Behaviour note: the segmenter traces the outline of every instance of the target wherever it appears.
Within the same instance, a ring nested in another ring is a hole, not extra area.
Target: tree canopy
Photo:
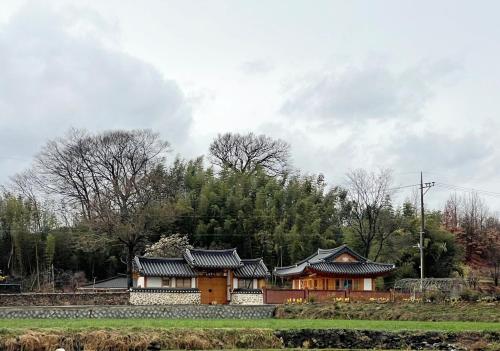
[[[149,130],[94,132],[72,131],[65,137],[48,142],[36,158],[32,169],[15,176],[9,190],[0,195],[0,270],[12,280],[19,280],[28,291],[74,286],[84,279],[103,278],[122,272],[131,272],[132,257],[137,254],[155,256],[179,256],[186,247],[211,248],[237,248],[242,258],[262,257],[269,267],[292,264],[320,248],[331,248],[346,243],[371,260],[395,263],[399,269],[385,280],[389,287],[398,278],[417,277],[419,273],[419,252],[415,247],[420,232],[418,212],[412,202],[394,203],[390,171],[355,170],[347,173],[345,184],[328,186],[323,175],[304,175],[298,170],[289,173],[289,146],[284,142],[264,136],[229,134],[219,135],[210,146],[210,164],[206,164],[204,158],[167,160],[169,144]],[[449,202],[443,211],[426,211],[426,221],[424,269],[427,277],[447,277],[468,274],[463,265],[480,263],[485,271],[498,281],[498,249],[487,242],[499,242],[499,220],[489,213],[478,197]]]

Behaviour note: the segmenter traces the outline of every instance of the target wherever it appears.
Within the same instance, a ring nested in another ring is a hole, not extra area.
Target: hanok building
[[[131,292],[131,304],[137,304],[238,304],[263,304],[262,288],[270,274],[262,259],[241,259],[235,249],[219,250],[186,249],[182,258],[155,258],[136,256],[134,260],[134,288]]]
[[[276,267],[274,270],[274,276],[285,278],[291,280],[293,289],[327,290],[354,290],[375,291],[375,278],[387,275],[395,269],[395,265],[386,263],[381,263],[373,262],[355,252],[345,245],[331,249],[319,249],[312,255],[292,266],[282,267]]]

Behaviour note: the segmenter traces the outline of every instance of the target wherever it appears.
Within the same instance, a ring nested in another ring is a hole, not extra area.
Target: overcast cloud
[[[73,8],[56,12],[53,8],[34,5],[21,8],[0,30],[0,66],[1,70],[0,89],[0,162],[3,181],[6,174],[13,175],[9,165],[20,162],[25,165],[48,139],[63,135],[70,127],[94,129],[129,128],[154,128],[172,142],[178,142],[184,139],[191,124],[190,108],[181,90],[175,81],[167,79],[155,67],[116,48],[112,40],[115,33],[104,25],[104,19],[91,11],[85,11],[81,16]]]
[[[309,1],[235,1],[203,2],[187,0],[150,0],[140,4],[134,1],[57,0],[49,2],[5,0],[0,5],[0,184],[29,165],[33,156],[47,140],[62,135],[71,127],[99,130],[114,128],[152,128],[172,144],[174,151],[187,158],[205,154],[211,140],[217,133],[254,131],[285,139],[291,144],[294,165],[307,173],[324,173],[329,185],[344,184],[347,170],[360,167],[394,169],[396,185],[415,184],[422,169],[427,180],[500,192],[500,149],[496,142],[500,121],[500,92],[499,2],[483,1],[478,4],[467,1],[316,1],[312,7]],[[432,207],[440,208],[449,193],[436,187],[427,196]],[[500,210],[500,198],[490,196],[487,200],[495,210]],[[411,189],[399,195],[403,198],[411,193]]]
[[[334,72],[314,72],[302,78],[292,85],[288,98],[283,105],[282,112],[289,115],[311,118],[321,118],[326,120],[350,122],[363,121],[367,119],[416,118],[425,107],[427,102],[432,98],[434,92],[433,88],[459,68],[451,62],[438,62],[433,64],[423,63],[414,67],[410,67],[398,72],[392,72],[387,65],[371,65],[338,67]]]

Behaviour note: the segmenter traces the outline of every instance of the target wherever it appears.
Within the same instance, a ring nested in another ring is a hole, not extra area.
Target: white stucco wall
[[[137,287],[146,288],[162,288],[162,277],[138,277],[137,282]],[[171,277],[173,278],[170,278],[170,288],[176,288],[177,286],[175,277]],[[191,288],[196,288],[197,286],[197,282],[195,277],[191,277]]]
[[[144,287],[151,288],[160,288],[162,287],[161,282],[162,282],[161,277],[147,277],[146,280],[146,286]]]
[[[256,278],[252,280],[252,287],[253,289],[257,289],[258,287],[258,278],[257,280]],[[238,278],[233,278],[233,288],[238,288]]]

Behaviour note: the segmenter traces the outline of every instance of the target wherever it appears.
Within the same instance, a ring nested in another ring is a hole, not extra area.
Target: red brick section
[[[299,299],[297,298],[307,299],[306,290],[282,289],[264,289],[264,303],[271,304],[281,304],[286,303],[287,299]]]
[[[407,298],[410,298],[411,294],[394,292],[395,291],[361,291],[339,290],[319,290],[297,289],[264,289],[264,302],[270,304],[279,304],[286,303],[288,299],[296,299],[300,298],[305,300],[309,299],[313,299],[316,301],[330,301],[338,298],[349,299],[349,301],[370,301],[382,299],[385,299],[389,301],[400,301]]]

